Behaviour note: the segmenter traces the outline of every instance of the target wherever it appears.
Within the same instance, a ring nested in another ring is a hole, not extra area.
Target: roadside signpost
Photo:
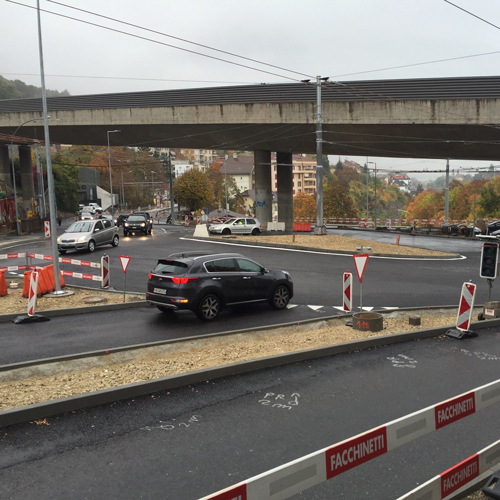
[[[124,275],[124,285],[123,298],[123,302],[125,302],[126,279],[126,274],[127,268],[131,259],[130,257],[124,256],[119,256],[120,262]]]
[[[360,285],[360,311],[362,311],[362,279],[366,266],[369,255],[367,254],[358,254],[353,256],[355,265]]]

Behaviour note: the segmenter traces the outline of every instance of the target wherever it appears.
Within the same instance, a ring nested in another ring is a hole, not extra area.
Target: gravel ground
[[[230,236],[232,238],[257,242],[303,246],[308,247],[322,249],[337,250],[357,253],[356,247],[371,247],[374,254],[410,255],[416,256],[448,256],[452,254],[443,252],[400,245],[396,244],[398,235],[394,235],[394,244],[371,241],[336,235],[322,235],[320,236],[300,234],[293,235],[251,236]]]
[[[359,331],[345,325],[345,319],[335,319],[316,323],[271,330],[245,333],[213,339],[203,339],[176,344],[160,354],[155,350],[137,354],[135,358],[126,362],[117,362],[111,357],[101,358],[99,366],[74,371],[7,381],[0,383],[0,411],[15,407],[123,385],[251,359],[378,336],[443,326],[453,325],[456,319],[456,312],[447,310],[424,310],[420,312],[421,326],[409,326],[408,312],[396,311],[384,315],[384,330],[379,332]]]

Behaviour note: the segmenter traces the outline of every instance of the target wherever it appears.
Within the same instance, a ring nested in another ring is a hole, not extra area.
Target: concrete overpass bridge
[[[271,220],[270,152],[277,152],[279,217],[289,228],[293,221],[291,153],[316,153],[316,84],[312,83],[273,84],[61,97],[47,99],[49,113],[54,120],[50,124],[51,141],[56,143],[106,145],[107,130],[120,129],[121,133],[112,135],[113,145],[253,150],[255,155],[256,171],[256,194],[260,207],[257,216],[264,222]],[[500,156],[500,76],[484,77],[361,81],[322,84],[323,154],[366,156],[448,158],[478,160],[497,160]],[[42,116],[42,99],[0,100],[0,133],[11,134],[21,123]],[[17,134],[28,138],[43,137],[42,122],[34,122],[23,127]],[[0,178],[8,176],[5,168],[6,146],[0,146]]]

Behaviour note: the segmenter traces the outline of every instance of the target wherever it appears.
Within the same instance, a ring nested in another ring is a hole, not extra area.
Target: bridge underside
[[[107,125],[64,125],[52,122],[50,126],[50,138],[53,143],[85,145],[106,145],[107,130],[118,128],[122,131],[112,136],[112,145],[206,149],[233,150],[264,150],[277,152],[316,153],[316,125],[312,123],[261,124],[233,123],[229,125],[217,124],[140,124],[128,125],[115,122]],[[500,130],[493,126],[432,124],[323,124],[323,153],[333,155],[383,157],[448,158],[470,160],[488,160],[495,161],[500,158]],[[44,137],[43,127],[24,126],[17,135],[34,139]],[[11,127],[0,127],[0,133],[9,134]],[[11,143],[4,139],[3,144]]]

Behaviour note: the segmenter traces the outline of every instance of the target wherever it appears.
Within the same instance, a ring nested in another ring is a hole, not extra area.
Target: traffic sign
[[[354,260],[358,277],[360,284],[362,281],[363,273],[364,273],[369,255],[367,254],[356,254],[358,255],[353,255]]]
[[[124,256],[119,256],[121,266],[124,273],[126,273],[127,268],[131,259],[130,257]]]

